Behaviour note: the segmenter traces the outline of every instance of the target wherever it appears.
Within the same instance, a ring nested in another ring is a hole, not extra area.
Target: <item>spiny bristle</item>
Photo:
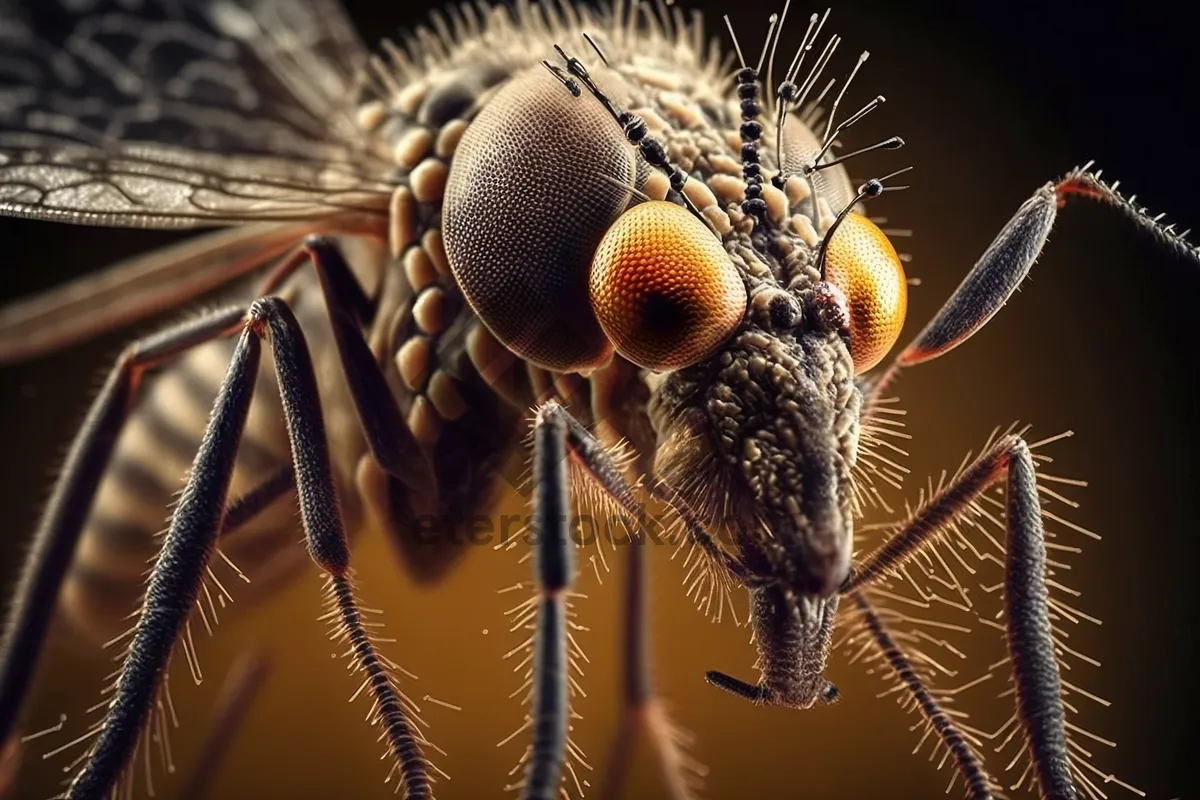
[[[676,463],[676,467],[650,482],[651,494],[660,500],[674,515],[666,528],[664,540],[676,545],[671,557],[674,562],[683,553],[682,565],[685,571],[683,582],[687,594],[701,611],[714,622],[723,621],[727,609],[735,624],[739,626],[750,617],[739,618],[734,599],[739,583],[736,575],[730,571],[729,561],[732,557],[721,535],[728,520],[732,519],[730,512],[730,493],[723,489],[723,473],[718,469],[709,451],[701,450],[699,459],[666,459]],[[687,450],[691,441],[674,441],[670,446]],[[697,500],[701,503],[697,508],[690,505]]]
[[[986,670],[969,681],[963,671],[977,658],[973,652],[982,644],[973,633],[996,631],[1002,635],[990,637],[993,647],[1004,641],[1003,583],[1001,571],[1005,562],[1005,490],[1003,479],[968,503],[965,511],[907,561],[891,570],[867,593],[934,696],[944,703],[994,705],[997,694],[1008,707],[1006,722],[991,730],[963,727],[989,758],[999,758],[994,773],[1004,775],[1003,784],[1013,791],[1031,789],[1035,780],[1024,735],[1011,705],[1014,693],[1008,656],[992,659]],[[1097,744],[1106,749],[1113,743],[1086,730],[1078,721],[1087,704],[1104,707],[1109,703],[1083,687],[1088,669],[1099,663],[1070,645],[1066,625],[1099,624],[1099,620],[1079,609],[1079,593],[1063,583],[1071,557],[1081,552],[1081,540],[1097,539],[1096,534],[1066,518],[1079,505],[1068,492],[1087,483],[1044,471],[1052,460],[1043,450],[1071,435],[1067,432],[1033,441],[1031,447],[1046,538],[1048,602],[1055,656],[1061,672],[1070,768],[1082,798],[1105,800],[1105,788],[1118,787],[1141,796],[1141,791],[1092,764]],[[882,668],[860,625],[848,618],[849,629],[840,644],[851,660],[877,670]],[[929,479],[905,517],[911,519],[973,462],[969,453],[954,472]],[[987,453],[994,443],[1010,435],[1028,436],[1028,427],[1014,423],[1005,429],[995,428],[979,452]],[[862,526],[859,531],[873,537],[899,529],[899,524]],[[945,621],[957,613],[973,621],[962,626]]]
[[[176,772],[170,737],[170,729],[178,729],[179,723],[171,696],[169,666],[155,689],[148,716],[139,730],[131,758],[114,783],[113,800],[131,800],[135,797],[139,774],[149,797],[156,797],[154,768],[155,760],[164,774],[171,775]],[[42,755],[43,760],[53,758],[86,743],[86,748],[75,758],[61,769],[68,777],[64,781],[64,787],[69,787],[74,779],[74,775],[91,756],[95,746],[95,741],[102,731],[107,711],[115,701],[112,696],[123,671],[119,669],[109,676],[110,681],[101,692],[103,699],[86,710],[85,715],[99,714],[100,718],[91,724],[84,733]],[[61,715],[60,724],[27,738],[36,738],[63,730],[67,715]],[[68,797],[66,790],[55,799]]]
[[[579,526],[575,529],[575,545],[582,550],[594,546],[594,552],[588,557],[598,582],[603,583],[601,572],[608,574],[611,570],[605,550],[615,553],[618,542],[623,542],[635,533],[619,503],[592,478],[587,471],[575,458],[569,460],[569,481],[572,488]],[[623,440],[605,448],[617,469],[624,474],[636,461],[639,455],[628,442]]]
[[[526,709],[521,726],[497,745],[503,747],[528,732],[532,733],[509,777],[516,779],[506,786],[506,791],[523,791],[528,780],[541,792],[552,789],[570,798],[572,787],[582,796],[584,789],[590,785],[583,773],[592,769],[585,756],[571,739],[572,722],[579,716],[572,708],[573,698],[586,696],[579,682],[587,659],[574,634],[585,629],[576,622],[572,600],[585,596],[571,591],[577,561],[571,560],[563,575],[556,577],[540,570],[541,561],[533,563],[533,581],[501,589],[500,593],[519,592],[529,595],[505,612],[509,631],[521,635],[523,641],[505,654],[505,660],[516,660],[513,672],[522,675],[522,682],[509,697],[520,697]],[[555,437],[566,435],[565,415],[547,416],[563,408],[556,403],[534,409],[526,451],[531,457],[531,476],[535,468],[541,480],[556,480],[564,482],[558,514],[572,508],[572,489],[591,484],[566,448],[556,451],[552,447],[564,444]],[[554,528],[555,533],[544,533],[539,524],[518,538],[525,543],[537,540],[529,537],[554,536],[546,542],[555,542],[555,552],[581,546],[581,541],[568,542],[572,531]],[[532,508],[536,516],[545,497],[539,487],[531,487]],[[518,559],[523,563],[532,558],[536,548],[526,546]],[[534,671],[550,669],[551,681],[539,673],[536,687]],[[534,721],[534,715],[546,713],[547,719]],[[549,463],[545,463],[547,446],[552,449]],[[602,537],[596,537],[603,558]],[[553,585],[543,586],[542,580],[553,580]],[[592,502],[603,504],[602,498],[592,498]],[[601,576],[593,561],[598,581]],[[534,455],[544,460],[534,463]],[[536,522],[531,515],[528,524]]]
[[[1123,213],[1138,227],[1170,247],[1180,255],[1200,265],[1200,247],[1188,241],[1189,230],[1178,232],[1173,224],[1162,224],[1163,214],[1152,215],[1147,208],[1136,203],[1136,195],[1125,196],[1118,191],[1119,181],[1109,184],[1102,179],[1102,170],[1093,170],[1094,161],[1070,171],[1055,187],[1060,198],[1070,195],[1080,195],[1091,198],[1115,207]]]
[[[894,511],[879,491],[876,480],[880,481],[899,491],[909,470],[895,459],[908,457],[908,452],[895,442],[912,439],[911,435],[905,432],[902,418],[907,412],[895,407],[898,397],[879,398],[869,394],[869,401],[860,419],[860,432],[857,456],[852,473],[852,487],[855,518],[866,516],[868,509],[879,509],[890,515]]]
[[[878,697],[895,696],[897,703],[906,713],[919,715],[919,720],[909,729],[921,735],[912,753],[919,754],[932,741],[928,760],[938,759],[939,770],[953,763],[956,767],[947,786],[948,792],[959,779],[971,798],[993,798],[998,787],[994,779],[984,768],[980,750],[982,745],[980,733],[966,722],[967,715],[953,707],[956,693],[980,681],[949,691],[938,689],[934,682],[940,676],[954,677],[957,673],[945,667],[923,648],[932,644],[961,659],[966,657],[943,641],[922,635],[921,628],[908,632],[900,626],[914,618],[893,612],[881,605],[888,598],[876,596],[875,603],[868,599],[869,593],[855,592],[843,615],[850,630],[842,645],[851,653],[850,660],[868,665],[868,674],[878,674],[889,686]]]
[[[670,559],[675,560],[683,552],[682,566],[686,572],[682,580],[686,594],[695,604],[698,610],[715,623],[722,622],[727,611],[737,627],[749,621],[749,615],[739,618],[734,599],[734,592],[738,588],[728,570],[695,540],[687,534],[687,526],[682,519],[676,518],[667,530],[665,541],[677,543]]]
[[[179,728],[179,723],[170,693],[170,668],[174,660],[172,656],[159,678],[147,717],[139,728],[132,756],[114,785],[114,798],[134,797],[137,775],[141,773],[148,795],[155,796],[153,762],[150,751],[156,747],[161,768],[167,774],[173,774],[176,769],[171,750],[169,728]],[[73,774],[92,756],[96,739],[103,729],[108,711],[115,702],[115,693],[124,673],[125,665],[131,652],[132,642],[145,607],[146,598],[144,593],[136,609],[125,618],[133,622],[125,631],[103,644],[104,649],[115,649],[111,660],[123,664],[107,676],[107,683],[101,692],[101,700],[86,710],[86,714],[101,714],[101,719],[92,724],[84,734],[44,754],[42,758],[50,758],[88,741],[88,747],[62,771]],[[218,623],[217,608],[232,603],[234,598],[217,577],[210,566],[206,568],[193,604],[193,610],[174,646],[174,651],[182,654],[193,683],[199,686],[204,680],[193,633],[192,622],[198,619],[210,637]],[[221,552],[221,557],[238,576],[247,582],[248,578]],[[157,562],[157,555],[150,560]]]
[[[690,65],[715,84],[727,66],[727,54],[713,38],[711,47],[703,47],[704,28],[702,16],[695,14],[689,21],[679,12],[654,15],[645,3],[628,3],[616,0],[606,14],[581,5],[521,1],[515,4],[461,3],[447,9],[453,25],[440,15],[432,15],[429,22],[399,36],[400,41],[384,40],[379,53],[371,58],[362,78],[364,94],[392,106],[402,106],[407,92],[418,91],[426,76],[462,64],[528,50],[528,38],[574,41],[587,33],[595,38],[609,57],[622,60],[631,53],[662,53],[677,61],[690,59]]]
[[[576,459],[569,458],[568,465],[573,507],[578,524],[572,533],[574,543],[581,553],[592,548],[587,560],[598,583],[603,584],[605,575],[612,573],[608,555],[616,552],[616,545],[635,533],[627,515],[616,500],[593,479]],[[630,443],[623,439],[604,447],[615,468],[624,474],[635,464],[639,455]],[[532,425],[524,439],[524,466],[516,484],[517,493],[525,497],[529,497],[533,489]],[[517,534],[494,545],[493,550],[511,551],[531,541],[532,531],[524,526]],[[520,555],[522,563],[532,556],[527,550]],[[530,409],[530,417],[536,416],[536,409]]]
[[[521,683],[508,697],[518,698],[525,709],[521,725],[506,737],[497,743],[497,747],[504,747],[517,740],[531,728],[533,721],[528,710],[533,700],[533,664],[538,611],[543,598],[541,593],[533,593],[523,601],[505,611],[510,632],[525,634],[523,640],[504,655],[505,660],[516,660],[512,670],[521,676]],[[577,697],[586,697],[586,693],[578,681],[584,674],[583,664],[590,663],[574,634],[588,629],[578,623],[573,600],[586,599],[586,595],[568,591],[564,598],[568,631],[566,635],[567,652],[568,714],[572,723],[581,718],[571,707],[571,701]],[[585,754],[570,737],[574,725],[568,725],[568,734],[561,791],[566,798],[583,798],[591,785],[585,775],[593,770]],[[514,780],[505,786],[505,792],[520,791],[524,786],[524,768],[532,753],[532,747],[526,743],[514,767],[508,773]],[[503,592],[518,590],[525,588],[519,584]]]
[[[411,679],[416,678],[377,651],[376,643],[383,642],[372,633],[382,623],[366,622],[364,615],[379,615],[379,611],[361,606],[357,600],[351,575],[330,575],[325,579],[325,612],[320,619],[329,623],[330,641],[347,646],[343,656],[348,659],[348,669],[351,675],[362,673],[363,679],[351,697],[352,702],[369,689],[373,700],[366,721],[380,729],[380,739],[386,746],[384,757],[393,761],[384,783],[389,782],[398,775],[396,790],[408,798],[427,798],[432,796],[432,784],[437,781],[431,770],[443,775],[424,754],[423,746],[442,752],[430,743],[422,731],[428,724],[420,717],[420,708],[400,689],[399,671]]]

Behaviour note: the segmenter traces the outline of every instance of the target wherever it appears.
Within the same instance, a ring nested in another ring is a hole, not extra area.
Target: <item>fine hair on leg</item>
[[[567,422],[565,412],[557,402],[549,401],[538,409],[534,425],[532,533],[534,537],[534,579],[539,592],[534,642],[531,750],[526,765],[521,797],[527,800],[552,800],[558,796],[566,757],[569,715],[566,593],[573,582],[575,570],[574,545],[569,535],[570,513],[570,490],[566,458]]]
[[[41,518],[6,617],[3,640],[0,644],[0,742],[12,734],[57,603],[57,598],[95,496],[113,452],[119,434],[130,413],[142,373],[192,347],[237,330],[243,314],[243,307],[231,307],[206,314],[135,342],[121,354],[95,399],[68,453],[61,474]]]
[[[1018,715],[1026,735],[1030,757],[1044,798],[1071,800],[1077,796],[1068,752],[1062,687],[1049,618],[1045,543],[1033,461],[1028,445],[1019,436],[1010,434],[1001,438],[920,509],[884,543],[854,567],[841,592],[853,594],[893,572],[924,547],[935,541],[949,523],[965,512],[976,498],[1003,476],[1007,476],[1008,515],[1006,520],[1005,621]]]
[[[635,525],[639,534],[626,543],[631,548],[628,592],[624,598],[622,661],[623,685],[620,731],[600,794],[604,798],[620,796],[622,779],[626,774],[639,738],[643,733],[655,750],[666,787],[675,800],[693,797],[698,766],[682,751],[683,740],[652,690],[645,618],[646,514],[609,450],[559,403],[550,400],[539,407],[534,425],[535,578],[540,591],[534,657],[534,702],[532,718],[535,740],[526,766],[525,797],[557,797],[566,756],[567,739],[568,647],[565,617],[557,604],[569,590],[575,567],[574,542],[569,535],[570,466],[576,467],[584,480],[595,483]]]
[[[276,298],[263,298],[246,312],[241,336],[182,499],[177,506],[160,557],[153,570],[142,614],[133,630],[125,665],[118,678],[105,720],[100,724],[84,765],[67,794],[71,797],[100,797],[114,785],[130,761],[164,676],[173,648],[185,626],[223,522],[228,484],[250,401],[263,337],[271,344],[292,449],[293,465],[268,479],[234,506],[235,524],[252,515],[267,500],[296,488],[310,556],[329,574],[329,593],[335,638],[345,641],[374,701],[372,717],[381,727],[406,797],[422,798],[430,796],[430,774],[421,746],[425,740],[415,723],[415,711],[396,687],[392,663],[378,654],[363,621],[350,578],[349,552],[335,491],[313,365],[302,333],[288,306]],[[360,328],[350,337],[350,315],[336,292],[326,293],[331,319],[342,319],[349,348],[362,343]],[[370,387],[371,372],[362,358],[343,359],[343,368],[360,379],[350,381],[354,388]],[[389,421],[380,412],[371,419]],[[314,247],[314,261],[323,255]]]

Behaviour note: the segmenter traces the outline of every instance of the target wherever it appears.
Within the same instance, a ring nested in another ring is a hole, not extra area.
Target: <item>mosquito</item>
[[[229,593],[212,569],[223,561],[237,576],[266,574],[267,593],[303,567],[292,536],[297,505],[309,556],[326,577],[327,619],[359,676],[399,789],[409,798],[431,797],[439,772],[397,664],[382,652],[354,585],[350,533],[369,517],[388,531],[417,580],[436,580],[454,552],[417,530],[429,517],[444,521],[444,539],[483,504],[507,454],[527,432],[532,453],[531,542],[535,595],[515,609],[516,627],[531,630],[521,797],[556,798],[575,775],[567,736],[571,711],[570,601],[577,568],[569,514],[573,489],[588,488],[630,520],[645,521],[645,501],[666,505],[712,582],[747,592],[760,676],[709,671],[712,685],[755,704],[805,710],[840,698],[825,669],[842,606],[945,750],[970,798],[994,798],[1001,789],[979,753],[980,735],[951,713],[871,592],[928,558],[951,533],[966,541],[993,488],[1006,487],[997,557],[1004,562],[1002,627],[1015,707],[1006,738],[1022,742],[1031,765],[1020,780],[1046,798],[1100,797],[1097,776],[1072,746],[1059,662],[1036,447],[1011,429],[925,497],[876,550],[855,559],[855,522],[889,463],[878,454],[894,376],[961,345],[993,317],[1028,275],[1062,206],[1081,196],[1102,202],[1185,258],[1200,260],[1187,240],[1085,165],[1034,191],[922,332],[883,368],[905,321],[908,285],[900,256],[865,208],[905,169],[853,186],[845,162],[903,146],[898,136],[842,153],[836,143],[886,100],[848,101],[865,52],[843,78],[827,78],[842,39],[822,38],[829,13],[811,15],[799,47],[775,80],[776,54],[789,6],[772,17],[759,59],[747,61],[728,18],[731,52],[677,7],[618,2],[599,11],[565,2],[451,6],[413,34],[370,55],[335,0],[159,0],[132,12],[119,2],[96,3],[63,34],[49,35],[18,13],[0,26],[0,213],[70,224],[216,230],[5,310],[0,317],[0,358],[12,362],[62,348],[228,284],[231,302],[133,342],[119,355],[76,436],[32,543],[0,646],[0,737],[12,733],[57,602],[80,627],[124,646],[123,659],[64,796],[79,800],[128,791],[131,765],[161,745],[168,716],[168,666],[176,653],[198,672],[192,622],[207,622]],[[694,792],[668,720],[645,712],[653,694],[646,667],[644,548],[629,548],[624,742],[639,730],[659,753],[674,797]],[[188,475],[161,542],[155,531],[180,474]],[[607,775],[604,796],[616,796],[629,748]]]

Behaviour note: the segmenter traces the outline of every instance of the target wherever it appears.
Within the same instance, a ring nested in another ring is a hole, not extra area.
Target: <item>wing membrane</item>
[[[351,111],[366,53],[335,0],[146,0],[133,4],[120,0],[41,0],[25,3],[0,16],[0,214],[85,224],[162,228],[251,221],[313,219],[349,210],[385,213],[391,168],[377,143],[365,137],[354,127]]]
[[[321,131],[331,123],[337,126],[336,137],[343,141],[352,141],[358,132],[346,105],[347,98],[356,96],[368,54],[337,0],[313,0],[303,3],[280,0],[244,0],[240,3],[219,0],[209,4],[207,15],[216,28],[254,53],[259,60],[305,109],[314,115]]]
[[[169,308],[216,287],[275,258],[310,233],[378,233],[386,215],[393,168],[382,142],[364,136],[354,124],[353,111],[367,54],[337,0],[0,0],[0,214],[76,224],[176,229],[239,223],[247,228],[210,234],[130,261],[0,311],[0,363],[29,358]]]
[[[354,165],[346,163],[315,164],[263,156],[215,155],[154,144],[114,144],[109,150],[78,143],[70,139],[46,134],[0,132],[0,214],[83,224],[151,228],[183,228],[207,224],[252,221],[314,219],[345,211],[384,214],[391,186],[362,174]]]

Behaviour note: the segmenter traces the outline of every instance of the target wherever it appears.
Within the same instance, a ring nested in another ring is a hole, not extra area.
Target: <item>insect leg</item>
[[[285,464],[248,492],[230,503],[226,508],[220,533],[222,538],[235,532],[285,494],[296,489],[295,472],[292,464]]]
[[[140,320],[165,308],[172,308],[229,282],[289,251],[300,238],[314,229],[313,222],[294,224],[260,224],[221,229],[154,252],[117,263],[85,277],[0,308],[0,363],[15,363],[28,360]]]
[[[193,605],[220,527],[228,488],[253,392],[263,337],[270,340],[291,445],[302,521],[310,555],[329,575],[331,596],[343,626],[342,631],[375,699],[375,713],[401,774],[407,798],[427,798],[430,794],[428,767],[420,748],[421,741],[383,660],[368,637],[350,582],[350,556],[331,472],[327,443],[311,357],[295,317],[283,301],[270,297],[254,302],[245,315],[243,329],[186,486],[175,509],[162,551],[150,576],[146,599],[106,716],[86,761],[67,793],[70,799],[105,797],[131,758],[172,652]]]
[[[604,798],[620,797],[622,780],[629,767],[639,731],[645,730],[658,754],[664,780],[672,797],[680,799],[693,796],[685,765],[685,757],[675,741],[676,733],[666,712],[655,699],[650,677],[648,635],[645,612],[646,598],[646,566],[645,539],[643,534],[627,544],[631,548],[624,609],[622,657],[623,665],[623,707],[618,736],[600,795]],[[555,480],[567,481],[565,455],[569,454],[589,478],[599,485],[637,525],[639,531],[644,531],[645,512],[619,468],[601,442],[556,402],[543,405],[539,414],[554,417],[555,434],[562,442],[557,451],[557,461],[545,463],[540,455],[535,456],[535,465],[557,464],[556,471],[544,473]],[[541,479],[535,472],[535,482]]]
[[[897,358],[897,365],[908,366],[930,360],[960,345],[990,320],[1008,300],[1025,278],[1040,254],[1055,220],[1060,199],[1053,184],[1046,184],[1025,202],[1001,231],[960,285],[935,316]]]
[[[9,607],[0,654],[0,742],[11,734],[55,609],[58,594],[98,487],[106,469],[120,431],[132,407],[142,373],[194,346],[237,330],[244,308],[227,308],[171,328],[134,343],[122,353],[93,402],[85,420],[68,453],[63,470],[40,521],[14,597]]]
[[[265,298],[252,305],[244,340],[251,331],[259,336],[269,333],[293,457],[302,524],[310,556],[328,575],[331,602],[341,619],[340,639],[348,644],[374,698],[373,718],[380,724],[400,776],[406,799],[422,800],[431,796],[429,767],[421,748],[422,740],[389,670],[389,662],[378,654],[364,624],[350,578],[350,554],[334,484],[326,434],[312,361],[301,329],[287,305],[276,298]],[[343,363],[349,381],[353,366]],[[333,316],[336,305],[326,296]]]
[[[1060,675],[1049,617],[1045,543],[1034,463],[1027,444],[1018,435],[1005,436],[920,509],[893,536],[854,568],[841,591],[851,594],[890,573],[925,546],[935,541],[954,519],[972,507],[972,502],[1004,474],[1007,478],[1006,552],[1004,594],[1007,643],[1012,665],[1018,715],[1026,734],[1030,754],[1043,797],[1052,800],[1073,800],[1077,795],[1070,771]]]
[[[862,615],[867,630],[888,663],[918,705],[922,712],[955,759],[957,769],[967,785],[969,797],[973,800],[992,800],[994,783],[977,756],[949,716],[942,709],[913,667],[909,659],[861,591],[853,591],[850,596]]]
[[[567,624],[565,595],[574,579],[575,563],[573,544],[568,535],[570,491],[566,460],[567,419],[565,410],[556,402],[550,401],[539,407],[534,424],[533,499],[534,575],[541,594],[534,643],[533,676],[533,737],[521,796],[527,800],[552,800],[558,796],[566,757],[568,718],[568,683]]]
[[[759,588],[759,580],[739,561],[729,553],[721,548],[700,522],[699,516],[675,489],[661,479],[655,478],[648,483],[648,490],[651,495],[668,505],[679,517],[689,538],[713,561],[722,565],[735,579],[748,588]]]
[[[403,482],[413,493],[427,497],[436,496],[436,478],[429,460],[402,418],[383,373],[363,335],[363,326],[372,316],[371,305],[354,276],[335,241],[325,236],[311,236],[267,277],[262,294],[268,294],[296,269],[311,261],[319,277],[342,366],[368,446],[379,465],[390,474]]]
[[[1048,183],[1037,190],[1018,210],[997,236],[949,299],[915,339],[897,356],[893,364],[873,382],[868,401],[875,399],[900,367],[915,365],[942,355],[963,343],[987,323],[1008,300],[1028,274],[1042,250],[1060,208],[1072,197],[1088,197],[1116,208],[1139,229],[1147,232],[1179,254],[1200,264],[1200,251],[1169,225],[1162,224],[1144,208],[1117,192],[1117,183],[1108,184],[1101,180],[1099,172],[1091,172],[1090,164],[1067,174],[1061,181]]]
[[[248,414],[261,352],[253,312],[248,316],[185,489],[175,509],[161,552],[150,577],[145,600],[111,703],[86,763],[70,785],[67,796],[73,800],[104,797],[110,792],[132,756],[173,649],[190,612],[214,546],[242,432]]]

